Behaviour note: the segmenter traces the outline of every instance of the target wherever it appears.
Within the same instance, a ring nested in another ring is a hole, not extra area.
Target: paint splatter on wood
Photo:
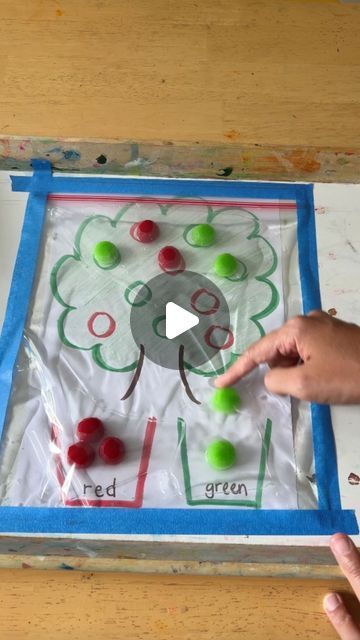
[[[311,150],[295,149],[287,154],[287,158],[291,163],[295,169],[308,173],[312,173],[320,169],[321,165],[317,157],[319,153],[315,150]]]
[[[224,133],[224,138],[231,141],[236,141],[240,140],[241,136],[240,132],[235,129],[232,129]]]
[[[360,479],[359,475],[355,474],[356,473],[351,472],[348,477],[348,480],[349,484],[354,485],[359,485],[360,483]]]
[[[233,171],[233,167],[225,167],[217,172],[216,175],[222,177],[226,177],[230,176]]]
[[[42,138],[28,138],[0,135],[0,170],[31,170],[31,158],[49,158],[56,170],[63,171],[77,171],[126,175],[165,176],[188,178],[224,178],[231,174],[231,179],[272,180],[298,180],[328,182],[356,183],[360,181],[360,151],[335,150],[323,148],[251,145],[241,144],[241,132],[233,128],[224,133],[225,142],[216,144],[194,142],[189,144],[170,141],[154,142],[116,141],[62,140]],[[339,154],[348,158],[348,165],[338,164]],[[317,207],[317,214],[325,213],[325,208]]]
[[[74,567],[69,565],[65,563],[61,563],[58,568],[63,570],[72,571],[74,570]]]
[[[77,150],[71,149],[66,149],[68,150],[64,150],[63,153],[65,160],[79,160],[81,156],[81,155]]]

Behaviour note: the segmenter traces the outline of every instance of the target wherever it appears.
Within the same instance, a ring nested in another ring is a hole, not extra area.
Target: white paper
[[[211,279],[222,289],[230,308],[235,350],[239,353],[260,336],[258,324],[250,319],[271,305],[275,291],[278,296],[277,304],[267,316],[258,321],[267,332],[281,325],[286,317],[289,283],[298,286],[297,264],[283,252],[285,212],[274,202],[266,208],[222,205],[129,203],[104,198],[89,200],[53,200],[49,203],[42,253],[39,260],[37,279],[9,409],[6,433],[1,455],[0,478],[4,487],[2,504],[60,506],[64,504],[93,503],[151,507],[219,507],[218,501],[241,508],[255,508],[242,503],[259,501],[259,478],[265,428],[271,421],[271,437],[258,508],[279,509],[298,508],[291,408],[290,399],[271,396],[263,385],[264,368],[260,368],[237,384],[242,403],[237,414],[225,417],[211,409],[214,370],[227,363],[228,354],[224,352],[200,369],[209,376],[188,373],[187,379],[194,396],[201,400],[201,405],[194,404],[186,394],[177,371],[164,369],[145,359],[139,382],[129,399],[121,401],[134,372],[117,372],[138,359],[138,351],[131,334],[129,322],[130,306],[124,302],[124,291],[133,281],[147,281],[160,272],[155,255],[164,244],[176,245],[185,257],[186,267]],[[126,443],[127,454],[124,461],[114,466],[104,465],[99,458],[88,470],[78,470],[67,463],[66,450],[74,442],[77,421],[94,414],[105,422],[107,434],[118,436]],[[205,459],[206,446],[218,437],[230,440],[236,448],[237,460],[231,469],[222,472],[211,470]],[[241,283],[219,282],[212,269],[214,251],[231,253],[241,260],[248,274]],[[210,206],[217,235],[216,246],[205,250],[190,247],[182,236],[187,225],[208,221]],[[92,257],[93,245],[100,240],[109,240],[120,246],[121,262],[113,271],[97,269]],[[158,240],[148,245],[137,244],[129,233],[134,222],[149,218],[157,222],[162,230]],[[101,357],[108,370],[97,365],[91,351],[100,339],[87,331],[89,319],[99,312],[97,333],[106,333],[108,315],[115,320],[116,330],[101,341]],[[178,441],[180,426],[186,437],[188,463],[191,482],[191,502],[184,487],[184,437]],[[54,297],[50,282],[54,267],[64,255],[71,256],[56,271],[58,299]],[[77,247],[82,258],[76,260],[74,241],[79,228],[86,221]],[[63,323],[64,335],[59,330],[59,318],[66,312],[65,303],[71,307]],[[258,278],[269,270],[276,256],[276,265],[266,282]],[[139,492],[139,480],[144,482],[144,493]],[[119,223],[113,222],[122,209]]]

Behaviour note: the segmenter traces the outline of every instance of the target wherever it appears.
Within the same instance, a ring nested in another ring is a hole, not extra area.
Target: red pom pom
[[[125,457],[126,449],[123,441],[118,438],[114,437],[106,437],[102,442],[99,449],[99,454],[103,461],[107,464],[116,464],[122,461]]]
[[[183,261],[182,256],[180,252],[176,247],[170,246],[164,246],[160,251],[158,255],[158,261],[161,268],[165,271],[173,271],[178,270],[182,267]]]
[[[77,426],[77,436],[80,441],[85,442],[95,442],[101,439],[105,431],[103,422],[99,418],[93,417],[89,417],[80,421]]]
[[[135,231],[134,235],[135,239],[142,243],[149,243],[153,241],[158,237],[159,233],[159,228],[157,224],[151,220],[143,220],[136,225]]]
[[[76,468],[86,468],[90,466],[94,460],[95,454],[91,446],[85,443],[80,442],[69,446],[67,453],[67,459],[69,464],[72,465],[74,464]]]

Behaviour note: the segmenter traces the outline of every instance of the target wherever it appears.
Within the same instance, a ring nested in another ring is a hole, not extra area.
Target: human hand
[[[330,547],[337,561],[345,576],[350,583],[358,599],[360,600],[360,554],[349,537],[343,534],[336,534],[331,538]],[[336,593],[328,593],[324,599],[324,609],[330,621],[342,640],[360,640],[360,630],[348,611],[340,595]]]
[[[250,372],[261,363],[267,363],[271,369],[265,376],[265,385],[269,391],[281,395],[289,395],[309,401],[327,404],[348,404],[360,402],[360,327],[334,318],[323,312],[314,311],[305,316],[298,316],[289,320],[279,329],[268,334],[252,345],[243,353],[227,372],[216,379],[215,385],[219,387],[229,386]]]

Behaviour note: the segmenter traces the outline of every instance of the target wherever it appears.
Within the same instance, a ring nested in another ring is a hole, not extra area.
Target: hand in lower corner
[[[342,571],[349,582],[357,598],[360,602],[360,554],[359,552],[349,537],[343,534],[336,534],[331,538],[330,547]],[[324,599],[324,609],[330,621],[342,640],[360,640],[360,628],[350,614],[341,596],[337,593],[328,593]]]

